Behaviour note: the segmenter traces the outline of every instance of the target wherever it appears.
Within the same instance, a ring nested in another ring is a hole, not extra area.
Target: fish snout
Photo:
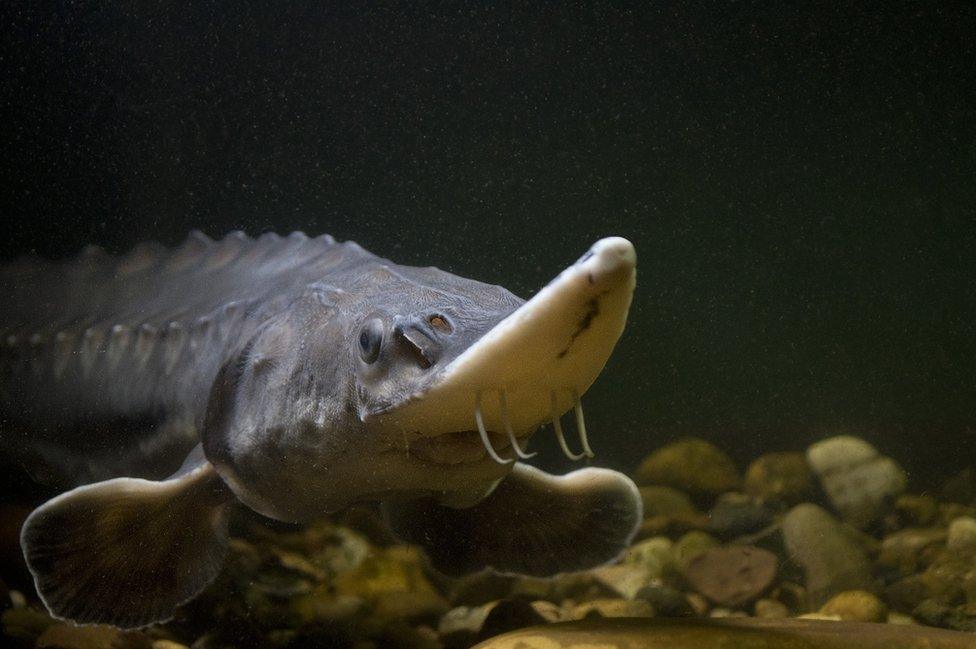
[[[398,431],[429,438],[459,431],[476,431],[486,453],[496,462],[505,463],[530,456],[523,445],[540,424],[551,422],[564,454],[574,459],[591,456],[580,399],[602,370],[624,328],[636,280],[636,255],[633,244],[620,237],[608,237],[593,244],[588,251],[516,310],[508,314],[456,356],[445,361],[424,389],[372,416]],[[566,443],[559,417],[572,410],[579,439],[574,453]],[[421,350],[427,341],[429,328],[403,326],[402,334]],[[509,454],[493,452],[500,444],[513,448]]]
[[[630,241],[622,237],[613,236],[598,240],[570,269],[585,270],[589,284],[610,284],[617,283],[635,273],[637,257],[635,248]]]

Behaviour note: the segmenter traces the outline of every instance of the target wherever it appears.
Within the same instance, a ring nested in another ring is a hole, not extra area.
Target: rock
[[[579,620],[593,617],[616,618],[654,617],[655,611],[652,605],[644,600],[599,599],[574,606],[569,613],[569,618]]]
[[[461,577],[455,581],[450,591],[450,600],[453,606],[478,606],[489,601],[505,599],[512,591],[514,585],[519,578],[513,575],[502,575],[493,571],[485,570]]]
[[[829,513],[815,505],[807,503],[793,507],[782,520],[782,532],[788,556],[805,570],[805,585],[811,606],[820,607],[829,597],[846,590],[866,590],[873,593],[876,589],[870,562],[865,551]]]
[[[576,573],[563,573],[553,578],[544,578],[521,576],[516,576],[508,595],[503,598],[483,598],[475,604],[481,604],[494,599],[518,599],[526,601],[531,601],[541,599],[556,601],[579,594],[585,591],[593,591],[598,590],[602,593],[609,593],[605,586],[598,583],[589,573],[580,572]]]
[[[66,624],[56,624],[47,628],[38,639],[36,645],[36,649],[152,649],[152,642],[148,636],[138,631],[123,631],[116,628],[102,625],[86,626],[78,626]]]
[[[892,458],[880,456],[870,444],[858,438],[850,436],[837,436],[815,443],[807,451],[807,460],[820,481],[834,508],[845,520],[858,527],[863,528],[880,518],[907,486],[907,475]]]
[[[791,612],[796,613],[808,612],[809,608],[809,597],[805,588],[801,585],[792,581],[784,580],[770,594],[773,598],[782,603],[789,608]]]
[[[953,520],[948,527],[948,531],[946,545],[947,550],[958,553],[967,553],[971,554],[976,552],[976,518],[967,516],[963,516]]]
[[[24,594],[18,590],[9,590],[8,593],[9,603],[12,608],[22,608],[27,606],[27,600]]]
[[[925,495],[904,494],[895,499],[895,510],[899,516],[902,527],[925,527],[934,523],[938,517],[939,511],[938,502],[930,496]]]
[[[948,526],[952,520],[963,516],[976,517],[976,508],[968,505],[947,502],[939,503],[939,522],[944,525]]]
[[[424,621],[434,622],[450,608],[446,599],[438,593],[431,590],[422,589],[410,592],[407,596],[401,592],[390,592],[377,595],[373,600],[373,612],[376,616],[393,619],[403,620],[413,623]]]
[[[946,627],[953,608],[945,604],[932,599],[925,599],[912,612],[913,617],[926,625],[938,627]]]
[[[307,532],[305,542],[309,548],[307,552],[312,562],[323,569],[332,577],[342,573],[356,568],[375,550],[364,536],[346,528],[331,526],[318,528],[313,532]]]
[[[635,481],[640,485],[660,485],[672,487],[696,497],[713,497],[725,492],[737,490],[741,484],[741,478],[732,460],[723,452],[713,445],[703,440],[695,438],[686,438],[660,448],[643,460],[635,474]]]
[[[456,644],[468,638],[472,638],[478,634],[487,615],[496,602],[479,606],[461,606],[453,608],[444,614],[438,625],[438,633],[452,644]]]
[[[693,531],[682,536],[672,547],[672,556],[675,568],[680,572],[683,572],[694,558],[706,551],[719,545],[717,541],[705,532]]]
[[[496,637],[478,645],[476,649],[557,649],[575,647],[662,649],[700,649],[704,647],[783,649],[893,649],[973,649],[973,635],[937,629],[839,621],[828,623],[814,620],[725,618],[700,620],[696,619],[587,619],[519,630]]]
[[[527,600],[542,599],[558,603],[568,600],[576,602],[587,601],[597,599],[610,599],[622,597],[617,588],[596,577],[591,571],[576,573],[565,573],[548,580],[537,580],[549,583],[549,589],[543,594],[535,595],[536,592],[542,593],[541,589],[527,593],[520,592],[518,588],[513,590],[511,597]]]
[[[966,597],[965,587],[968,575],[974,570],[974,564],[973,557],[968,554],[961,554],[947,551],[940,554],[920,576],[925,586],[928,597],[940,603],[950,605],[959,604],[965,601]]]
[[[809,498],[813,491],[813,477],[805,456],[801,453],[784,452],[765,454],[753,461],[747,469],[744,482],[744,491],[749,495],[768,501],[776,501],[791,505]]]
[[[643,587],[635,594],[634,599],[641,599],[650,603],[658,615],[662,617],[691,617],[695,615],[695,611],[683,593],[660,582],[656,582]]]
[[[627,599],[632,599],[639,590],[650,583],[653,579],[661,574],[652,574],[645,566],[632,564],[622,564],[593,569],[589,571],[596,580],[603,584],[617,596]]]
[[[775,554],[753,546],[729,546],[709,549],[692,559],[683,573],[690,586],[716,604],[736,608],[756,599],[771,586],[776,575],[778,560]]]
[[[382,647],[393,647],[407,649],[443,649],[443,644],[436,637],[432,637],[430,630],[426,627],[415,628],[401,620],[387,620],[379,628],[371,629],[366,638],[356,638],[354,642],[337,643],[331,639],[324,641],[298,642],[292,645],[296,648],[350,646],[359,649]]]
[[[46,613],[31,607],[23,607],[21,608],[13,608],[3,611],[0,617],[4,635],[33,645],[38,637],[49,627],[58,623]]]
[[[624,556],[622,563],[639,566],[645,570],[650,578],[662,578],[673,569],[673,543],[666,537],[655,537],[639,542],[631,547]]]
[[[886,622],[887,624],[902,625],[916,625],[917,623],[910,615],[894,612],[889,612]]]
[[[493,637],[513,630],[556,621],[562,618],[562,614],[558,607],[548,602],[529,603],[516,600],[503,600],[492,607],[485,618],[480,633],[481,638]]]
[[[820,608],[819,613],[826,615],[837,616],[842,620],[858,622],[884,622],[887,618],[887,608],[874,594],[864,591],[856,590],[839,593],[831,598]]]
[[[773,520],[772,514],[760,504],[747,496],[735,493],[726,493],[719,497],[716,503],[708,513],[708,531],[720,538],[728,539],[750,533],[768,526]]]
[[[549,603],[530,603],[518,600],[501,600],[474,607],[457,607],[444,614],[438,625],[438,633],[450,646],[468,645],[475,641],[525,627],[552,622],[562,617],[557,607]]]
[[[317,581],[322,579],[309,578],[307,572],[303,570],[296,570],[293,566],[302,565],[309,570],[323,574],[301,556],[290,552],[283,552],[273,555],[274,559],[265,563],[263,567],[253,575],[249,582],[248,587],[276,598],[289,598],[310,592]],[[281,557],[286,557],[285,561],[291,565],[284,565],[277,560]]]
[[[682,492],[667,486],[645,486],[638,488],[643,505],[644,517],[639,534],[641,538],[667,533],[682,533],[691,529],[701,529],[707,524],[707,518],[695,508],[688,496]]]
[[[698,513],[688,496],[679,490],[666,486],[643,486],[638,489],[642,503],[644,518],[684,516]]]
[[[755,617],[770,619],[781,619],[788,618],[790,614],[789,608],[784,604],[776,600],[764,598],[756,601],[754,608]]]
[[[355,617],[364,611],[368,604],[360,597],[345,595],[335,595],[326,587],[320,587],[311,593],[291,600],[290,605],[296,621],[294,625],[299,626],[313,624],[334,624],[344,622]]]
[[[837,615],[829,615],[817,612],[813,613],[808,613],[797,616],[797,619],[806,620],[817,620],[835,622],[841,621],[841,618]]]
[[[898,575],[905,576],[913,574],[923,567],[928,565],[934,557],[925,552],[930,548],[939,549],[947,537],[946,531],[940,528],[908,528],[889,535],[883,539],[878,558],[878,565],[897,571]]]
[[[694,592],[685,593],[685,596],[694,613],[694,617],[704,617],[709,613],[711,606],[710,602],[706,598],[699,594]]]
[[[151,645],[152,649],[189,649],[187,645],[170,639],[153,639]]]
[[[912,575],[889,584],[884,590],[884,599],[892,609],[905,613],[910,613],[923,601],[928,597],[928,591],[921,575]]]
[[[356,569],[340,573],[335,580],[334,586],[337,594],[359,596],[368,601],[377,594],[394,592],[408,595],[424,591],[436,591],[424,575],[422,567],[422,556],[416,548],[404,546],[393,546],[368,556]]]

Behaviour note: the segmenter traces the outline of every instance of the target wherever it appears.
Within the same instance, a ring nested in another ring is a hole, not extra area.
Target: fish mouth
[[[365,414],[363,419],[398,431],[413,441],[419,457],[473,457],[479,451],[502,464],[529,457],[520,442],[544,423],[551,420],[564,453],[572,459],[592,456],[586,436],[580,397],[590,387],[604,367],[625,326],[636,280],[636,255],[632,243],[620,237],[609,237],[596,242],[583,256],[432,376],[424,388],[400,401]],[[572,453],[563,437],[560,416],[574,408],[582,453]],[[506,458],[495,450],[512,447]]]
[[[409,442],[408,449],[411,456],[428,463],[442,465],[458,465],[479,463],[485,460],[488,455],[487,447],[483,442],[479,431],[468,430],[441,434],[434,437],[420,437]],[[502,450],[508,447],[510,443],[505,436],[493,431],[486,431],[490,446],[494,450]]]

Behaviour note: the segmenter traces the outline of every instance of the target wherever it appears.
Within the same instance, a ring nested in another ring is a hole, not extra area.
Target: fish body
[[[454,290],[459,301],[465,298],[451,275],[440,270],[402,267],[370,253],[351,241],[339,243],[327,235],[311,239],[300,232],[284,237],[270,234],[252,240],[238,231],[216,242],[197,232],[172,251],[153,244],[142,244],[117,259],[92,246],[73,260],[61,263],[26,257],[0,270],[0,407],[7,425],[0,431],[5,447],[15,455],[33,460],[62,482],[77,484],[123,475],[157,478],[171,474],[197,442],[212,384],[222,365],[270,318],[302,305],[302,301],[322,303],[317,324],[331,324],[333,311],[353,313],[376,294]],[[514,310],[522,301],[503,289],[465,280],[469,292],[477,290],[501,310]],[[332,417],[333,427],[340,426],[344,385],[332,378],[316,407],[340,412]]]
[[[634,534],[640,510],[633,484],[615,472],[589,468],[557,479],[522,464],[529,440],[542,422],[555,421],[562,446],[572,458],[590,454],[579,397],[595,379],[623,329],[634,285],[634,248],[622,238],[603,239],[527,303],[505,289],[431,268],[400,266],[350,243],[298,234],[251,239],[237,232],[215,242],[196,232],[174,250],[146,243],[116,259],[93,247],[66,263],[26,258],[0,269],[0,438],[9,459],[73,489],[40,506],[25,523],[21,541],[39,593],[53,614],[73,620],[133,627],[159,621],[206,585],[219,568],[226,547],[223,511],[236,501],[279,521],[307,521],[362,500],[387,502],[388,520],[401,537],[426,546],[434,563],[449,573],[493,567],[537,575],[584,567],[611,560]],[[527,508],[565,516],[547,523],[550,543],[565,536],[565,549],[541,560],[525,554],[538,531],[524,522],[487,555],[456,531],[506,534],[498,517]],[[571,407],[580,428],[581,454],[570,451],[558,421]],[[128,534],[122,524],[148,536]]]

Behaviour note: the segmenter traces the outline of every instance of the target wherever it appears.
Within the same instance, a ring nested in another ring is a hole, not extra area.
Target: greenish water
[[[10,47],[1,209],[9,226],[1,245],[4,258],[29,250],[61,257],[92,241],[120,251],[147,237],[175,244],[193,227],[217,236],[231,229],[328,232],[403,263],[431,264],[530,294],[601,235],[618,234],[632,238],[639,253],[639,284],[628,333],[588,403],[600,447],[614,463],[678,431],[697,432],[738,445],[783,446],[840,429],[856,430],[920,458],[918,470],[972,454],[976,301],[971,290],[976,203],[971,8],[791,9],[744,5],[623,8],[609,3],[512,11],[488,5],[396,11],[295,5],[271,8],[71,8],[62,14],[14,1],[2,9]]]

